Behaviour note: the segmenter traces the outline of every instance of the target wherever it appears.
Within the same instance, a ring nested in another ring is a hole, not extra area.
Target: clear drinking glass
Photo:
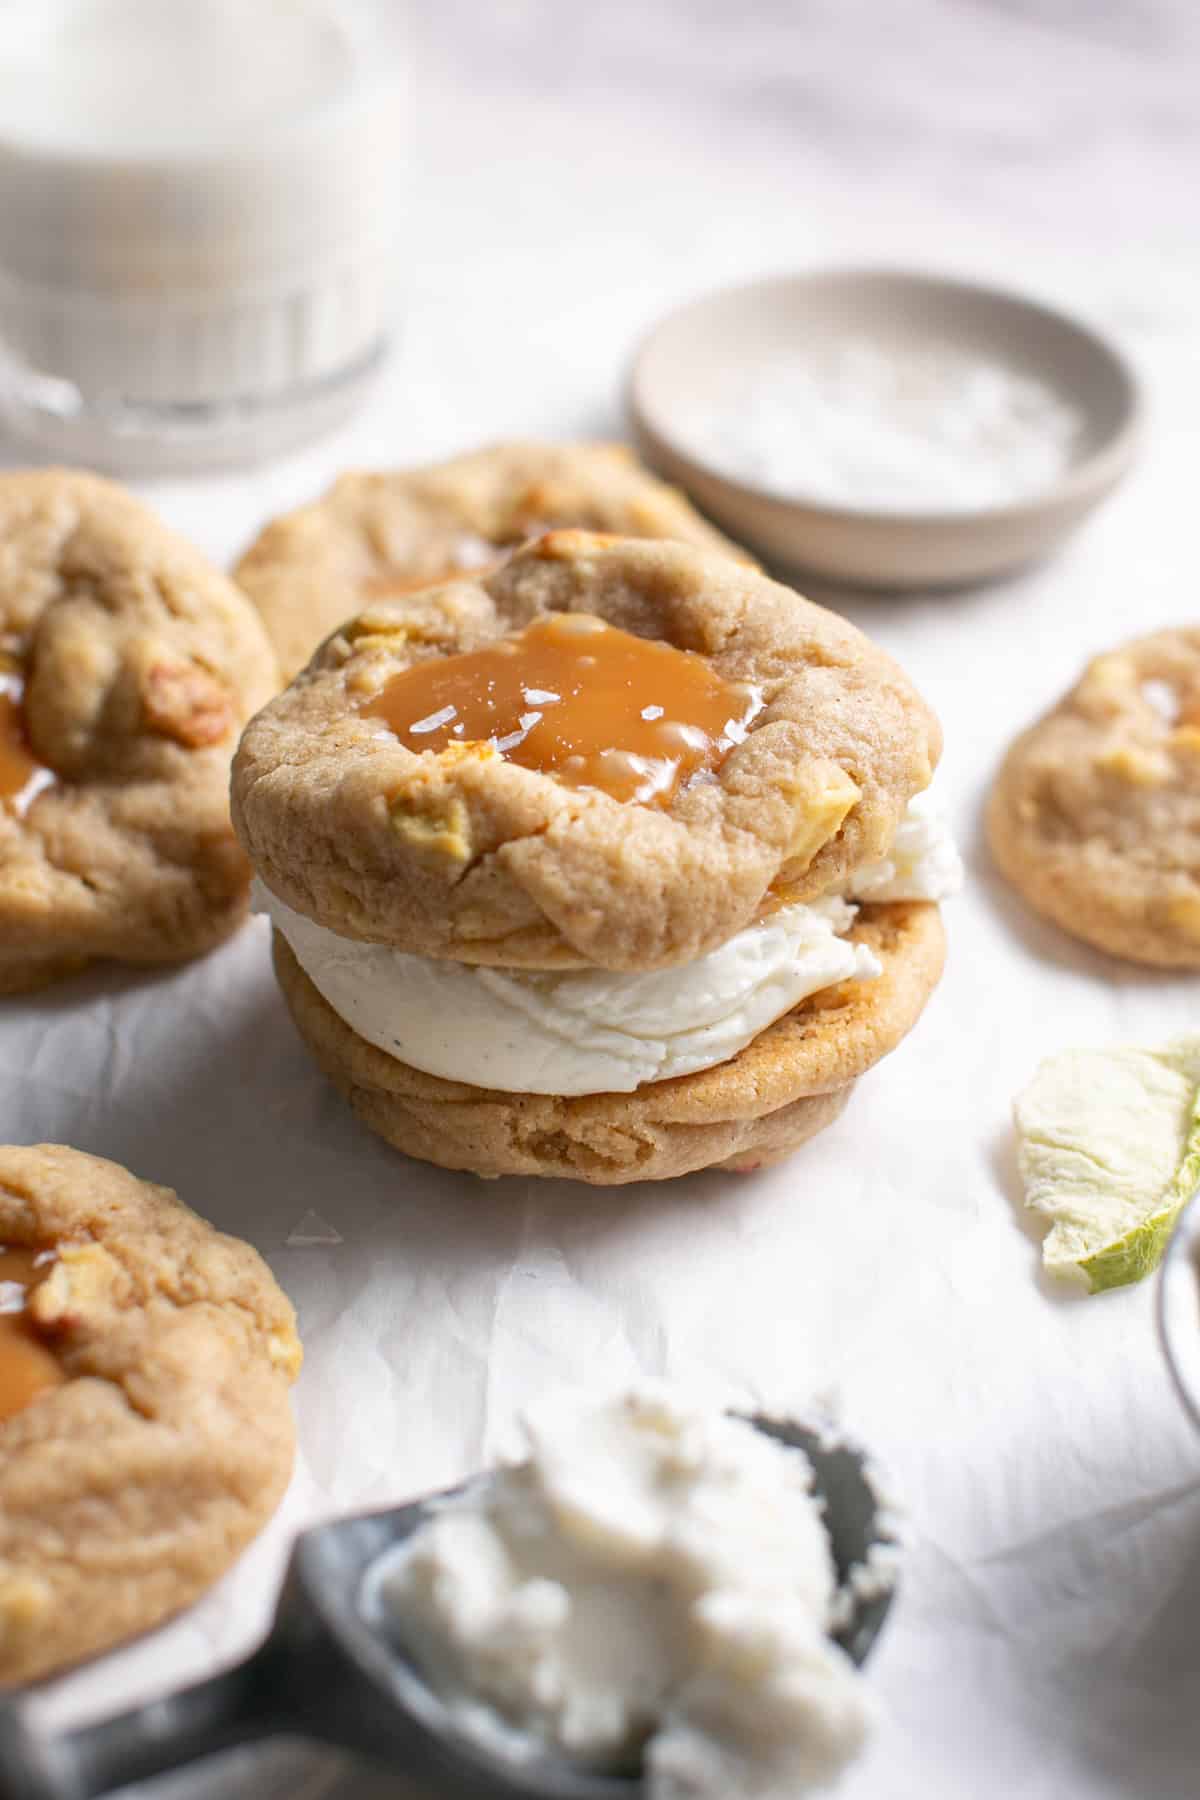
[[[325,428],[355,401],[383,361],[396,322],[398,249],[408,175],[408,105],[397,6],[385,0],[8,0],[0,9],[0,404],[12,429],[60,458],[134,471],[202,465],[263,455]]]

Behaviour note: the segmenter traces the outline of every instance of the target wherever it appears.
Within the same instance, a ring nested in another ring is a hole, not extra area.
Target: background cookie
[[[264,881],[285,903],[346,937],[382,942],[421,954],[510,966],[645,969],[690,961],[747,925],[777,879],[797,901],[831,890],[857,866],[885,854],[911,796],[926,785],[941,748],[937,723],[896,663],[849,624],[746,566],[678,544],[604,538],[564,530],[539,539],[481,580],[461,579],[367,610],[329,641],[304,674],[250,724],[235,759],[232,811],[240,837]],[[759,687],[764,706],[710,779],[685,785],[665,806],[633,805],[509,760],[482,743],[415,753],[362,710],[393,675],[418,663],[497,640],[543,615],[591,613],[631,633],[700,654],[723,681]]]
[[[944,938],[938,907],[924,902],[863,907],[850,936],[877,954],[884,972],[872,982],[852,981],[824,990],[775,1022],[732,1060],[701,1072],[648,1085],[632,1093],[560,1097],[479,1089],[421,1073],[360,1039],[316,991],[278,931],[273,939],[276,972],[296,1025],[323,1067],[364,1123],[400,1150],[443,1166],[492,1176],[506,1174],[569,1177],[601,1185],[668,1178],[713,1165],[747,1169],[784,1157],[838,1116],[856,1079],[893,1048],[916,1021],[943,968]]]
[[[288,681],[327,635],[370,603],[486,565],[531,537],[559,527],[578,527],[617,535],[674,539],[751,560],[699,516],[681,494],[651,476],[624,446],[604,444],[549,445],[506,442],[422,469],[343,475],[319,501],[269,523],[238,563],[234,576],[260,610]]]
[[[30,989],[101,956],[139,963],[172,961],[204,952],[228,935],[245,913],[248,871],[229,824],[227,793],[229,764],[241,727],[275,688],[274,658],[254,610],[228,580],[121,488],[87,474],[52,470],[0,476],[0,994]]]
[[[1031,905],[1073,935],[1123,958],[1163,966],[1200,967],[1200,630],[1180,629],[1151,634],[1095,659],[1059,704],[1014,742],[995,781],[986,816],[992,854],[1001,870]]]
[[[294,1437],[287,1390],[301,1363],[292,1309],[252,1247],[215,1231],[181,1204],[171,1190],[139,1181],[118,1165],[59,1146],[0,1147],[0,1245],[58,1249],[28,1297],[28,1341],[57,1365],[59,1380],[16,1411],[0,1411],[0,1685],[30,1680],[109,1647],[179,1611],[223,1574],[275,1509],[290,1476]],[[10,1336],[0,1339],[0,1404],[14,1350]]]

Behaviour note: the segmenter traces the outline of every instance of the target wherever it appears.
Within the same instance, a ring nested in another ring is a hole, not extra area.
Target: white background
[[[225,559],[275,510],[312,496],[341,467],[411,461],[506,434],[618,434],[622,371],[635,338],[665,306],[722,280],[840,260],[900,261],[1000,279],[1070,306],[1117,336],[1140,366],[1151,401],[1150,439],[1134,478],[1060,558],[1017,583],[952,596],[861,600],[811,587],[897,652],[942,715],[948,744],[939,782],[971,869],[971,890],[948,910],[949,972],[913,1037],[860,1086],[842,1120],[784,1167],[750,1179],[710,1176],[607,1194],[556,1183],[481,1184],[399,1159],[357,1127],[296,1042],[271,979],[261,921],[202,965],[152,978],[106,971],[5,1009],[0,1020],[0,1136],[59,1140],[121,1160],[259,1246],[298,1305],[308,1359],[297,1393],[301,1465],[282,1519],[211,1598],[172,1628],[48,1692],[39,1709],[53,1723],[148,1694],[244,1650],[264,1623],[287,1535],[305,1517],[434,1488],[486,1460],[520,1402],[551,1381],[646,1371],[713,1376],[726,1390],[798,1403],[820,1395],[884,1455],[910,1505],[913,1541],[901,1599],[870,1671],[887,1715],[870,1754],[843,1786],[847,1800],[1192,1800],[1200,1786],[1200,1449],[1169,1390],[1153,1333],[1149,1287],[1079,1301],[1042,1283],[1036,1241],[1018,1219],[1009,1105],[1044,1053],[1071,1044],[1159,1040],[1194,1026],[1197,982],[1121,968],[1036,922],[990,875],[978,841],[980,801],[1004,743],[1070,681],[1085,656],[1126,634],[1195,618],[1200,371],[1200,14],[1187,0],[877,0],[675,1],[429,0],[414,20],[421,149],[416,174],[396,169],[397,203],[408,211],[409,315],[403,353],[363,414],[333,440],[256,472],[145,488],[169,519]],[[292,1796],[381,1795],[387,1788],[323,1759],[278,1770]],[[311,1207],[337,1228],[338,1246],[288,1247],[288,1235]],[[230,1774],[186,1791],[232,1794]]]

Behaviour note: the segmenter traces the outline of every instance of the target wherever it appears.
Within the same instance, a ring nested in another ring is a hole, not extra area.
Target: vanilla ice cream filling
[[[645,974],[603,971],[528,972],[466,965],[348,940],[293,911],[259,884],[255,905],[269,914],[317,990],[358,1036],[417,1069],[442,1078],[505,1091],[569,1095],[633,1091],[641,1085],[709,1068],[737,1054],[761,1031],[809,995],[842,980],[878,975],[881,966],[871,951],[838,935],[851,925],[855,909],[838,899],[786,906],[691,964]]]
[[[961,858],[936,800],[927,791],[911,798],[886,858],[856,868],[846,889],[850,899],[865,903],[913,901],[941,901],[957,893],[963,887],[964,873]]]
[[[850,979],[870,979],[882,971],[873,951],[846,938],[857,909],[840,895],[784,905],[690,964],[652,972],[617,972],[595,969],[542,972],[471,966],[348,939],[301,915],[256,882],[254,905],[269,916],[320,995],[358,1036],[395,1058],[431,1075],[484,1088],[564,1096],[633,1091],[643,1085],[711,1068],[735,1056],[772,1023],[814,993]],[[939,899],[962,877],[956,854],[937,815],[926,808],[903,821],[891,858],[862,871],[870,900]]]

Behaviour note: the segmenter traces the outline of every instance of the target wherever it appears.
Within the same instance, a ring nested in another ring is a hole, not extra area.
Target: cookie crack
[[[502,844],[480,852],[463,865],[449,885],[451,891],[458,889],[466,879],[487,863],[509,848],[536,841],[545,837],[558,821],[554,819],[549,819],[539,826],[517,836],[506,838]],[[576,816],[571,814],[569,818],[573,824]]]

